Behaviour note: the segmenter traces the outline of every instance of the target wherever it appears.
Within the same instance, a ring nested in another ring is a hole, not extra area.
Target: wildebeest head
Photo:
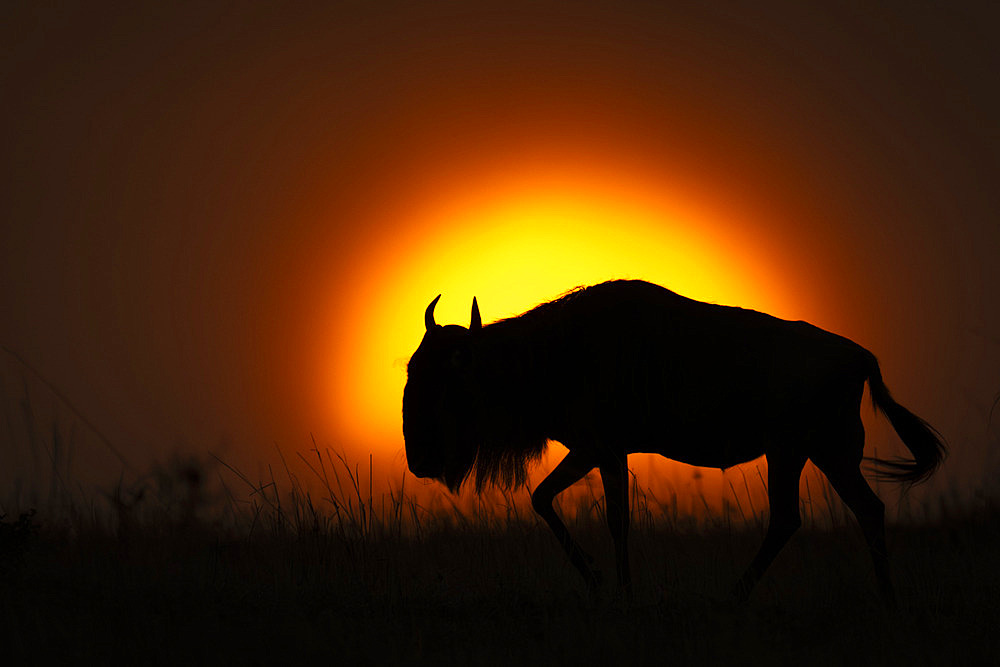
[[[408,376],[403,398],[403,430],[408,467],[417,477],[439,479],[455,492],[475,465],[480,436],[477,429],[477,400],[479,393],[475,379],[475,343],[482,326],[477,301],[473,298],[471,320],[469,329],[456,325],[437,325],[434,320],[434,310],[440,295],[428,305],[425,314],[425,334],[418,348],[409,361]]]

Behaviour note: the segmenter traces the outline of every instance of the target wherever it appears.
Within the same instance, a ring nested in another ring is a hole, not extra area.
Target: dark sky
[[[363,294],[378,268],[365,263],[373,239],[391,238],[409,202],[444,181],[459,189],[470,173],[516,162],[517,155],[571,155],[583,162],[614,152],[660,173],[683,174],[683,185],[764,214],[751,232],[785,249],[778,268],[816,323],[849,336],[876,352],[896,397],[938,426],[954,446],[950,475],[957,481],[998,469],[986,416],[1000,385],[1000,268],[1000,101],[995,80],[1000,64],[993,33],[1000,17],[987,3],[840,3],[822,10],[811,3],[709,3],[712,7],[667,3],[337,3],[288,9],[278,2],[249,9],[216,3],[149,3],[145,8],[18,2],[5,4],[0,65],[0,340],[64,393],[136,465],[179,447],[226,450],[247,460],[274,447],[307,449],[311,430],[326,438],[323,399],[317,395],[317,356],[348,339],[337,332],[357,324],[346,311],[331,329],[326,313],[347,292]],[[65,429],[75,421],[6,352],[3,361],[6,424],[21,418],[26,390],[39,414],[61,410]],[[79,426],[79,457],[97,460],[99,448]]]

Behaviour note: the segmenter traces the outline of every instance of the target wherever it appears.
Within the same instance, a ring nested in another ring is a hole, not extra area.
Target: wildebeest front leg
[[[627,598],[631,596],[631,580],[628,541],[630,514],[628,482],[628,467],[624,460],[599,466],[605,493],[605,506],[607,522],[614,542],[618,585],[624,592]]]
[[[600,573],[593,568],[593,559],[577,545],[554,509],[553,500],[557,495],[582,478],[596,466],[585,457],[571,451],[567,455],[545,479],[536,487],[531,497],[533,508],[546,522],[552,530],[572,563],[584,578],[591,590],[597,589],[601,582]]]

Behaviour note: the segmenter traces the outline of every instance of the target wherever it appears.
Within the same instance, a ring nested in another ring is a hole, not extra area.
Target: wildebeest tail
[[[914,457],[913,462],[901,459],[889,460],[866,456],[867,461],[872,464],[872,470],[878,478],[900,482],[910,485],[922,482],[931,476],[941,463],[947,454],[946,446],[938,432],[925,421],[895,401],[883,381],[877,360],[871,353],[867,353],[869,358],[868,378],[869,388],[874,405],[887,417],[897,434]]]

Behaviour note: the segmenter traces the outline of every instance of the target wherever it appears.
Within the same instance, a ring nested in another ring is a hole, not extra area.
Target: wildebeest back
[[[580,290],[520,316],[490,326],[523,328],[522,351],[502,358],[516,358],[532,367],[531,410],[539,410],[551,439],[622,443],[628,452],[656,452],[693,464],[726,467],[759,456],[770,433],[804,423],[803,411],[833,409],[822,401],[831,389],[823,383],[863,380],[862,349],[849,340],[802,322],[791,322],[751,310],[709,304],[688,299],[656,285],[638,281],[615,281]]]

